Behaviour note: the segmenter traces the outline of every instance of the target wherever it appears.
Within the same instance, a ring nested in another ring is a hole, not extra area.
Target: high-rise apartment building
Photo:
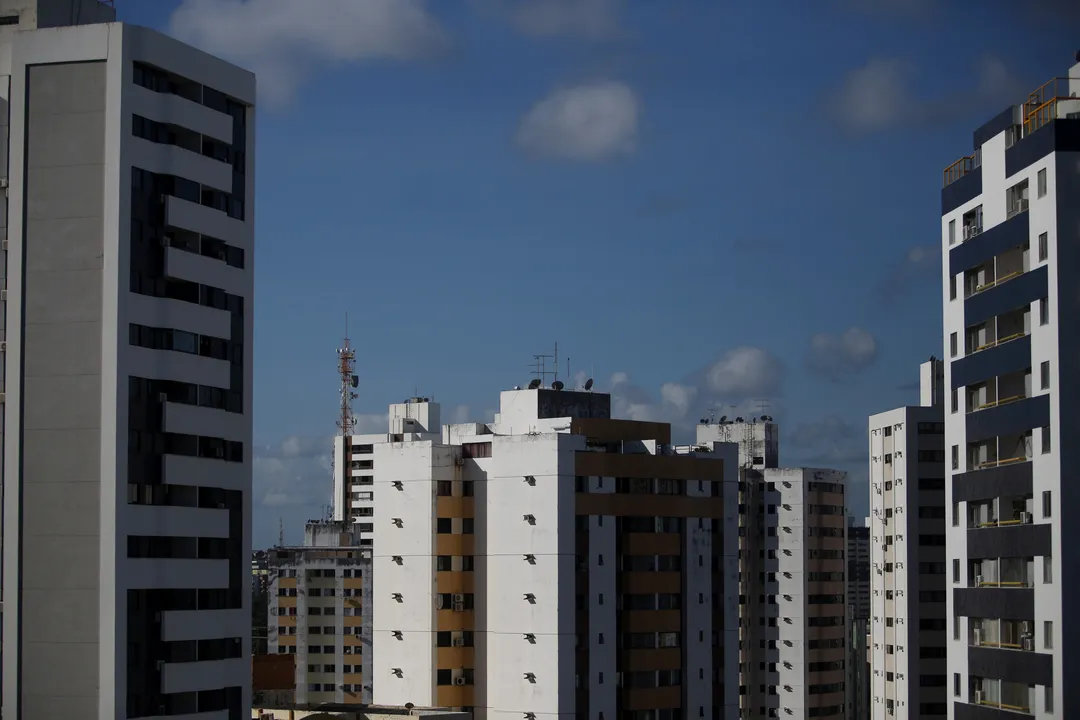
[[[869,460],[871,555],[870,579],[871,597],[870,652],[872,700],[869,715],[875,720],[940,718],[947,714],[946,660],[947,632],[946,597],[947,588],[946,561],[945,448],[942,395],[943,361],[933,359],[921,366],[921,405],[898,408],[869,417]]]
[[[148,29],[115,23],[72,25],[113,19],[112,9],[93,2],[4,0],[0,5],[0,91],[4,98],[4,290],[3,717],[8,720],[73,717],[124,718],[246,718],[250,712],[251,514],[254,78],[251,74]],[[33,23],[73,26],[34,30]]]
[[[1030,94],[1022,105],[1008,108],[974,132],[974,153],[946,168],[942,196],[943,302],[948,408],[945,414],[947,457],[946,503],[948,519],[948,691],[951,719],[984,718],[990,712],[1028,714],[1039,718],[1070,717],[1080,713],[1080,683],[1073,682],[1071,652],[1080,652],[1080,641],[1064,608],[1080,596],[1070,590],[1074,574],[1067,573],[1069,548],[1077,545],[1067,528],[1072,509],[1080,509],[1080,494],[1068,475],[1072,450],[1080,448],[1080,407],[1069,400],[1080,395],[1080,376],[1074,370],[1080,327],[1072,268],[1080,267],[1080,57],[1067,76],[1052,80]]]
[[[871,612],[870,589],[870,538],[869,519],[858,521],[849,515],[847,531],[847,571],[848,607],[851,624],[848,640],[847,667],[847,677],[849,701],[848,718],[869,718],[870,689],[868,648],[867,644]]]
[[[442,434],[440,405],[425,397],[412,397],[403,402],[390,405],[388,411],[388,430],[384,433],[353,435],[349,439],[347,456],[345,450],[345,440],[341,435],[334,439],[334,467],[333,518],[340,521],[350,519],[357,525],[356,531],[363,546],[371,546],[375,520],[375,494],[376,478],[386,475],[400,478],[413,475],[429,477],[440,452],[434,448],[440,444]],[[350,483],[349,508],[344,507],[345,490],[342,486],[346,477]],[[402,453],[402,443],[410,450]],[[419,466],[407,467],[419,462]]]
[[[306,525],[304,546],[298,547],[277,547],[268,551],[271,580],[268,595],[268,654],[291,654],[295,656],[295,688],[291,702],[300,708],[326,703],[351,704],[371,702],[371,549],[359,545],[360,535],[355,522],[313,521]]]
[[[739,445],[739,630],[740,718],[790,717],[795,718],[845,718],[848,691],[845,670],[848,622],[845,576],[846,527],[845,474],[837,471],[802,468],[779,468],[779,427],[767,417],[703,422],[696,427],[699,445],[721,442]]]
[[[737,718],[737,454],[734,445],[673,448],[668,424],[612,420],[608,394],[565,390],[554,386],[504,391],[494,423],[445,426],[439,440],[394,441],[375,453],[375,490],[378,508],[374,531],[373,686],[376,703],[471,707],[479,718],[599,717],[660,720],[689,717]]]

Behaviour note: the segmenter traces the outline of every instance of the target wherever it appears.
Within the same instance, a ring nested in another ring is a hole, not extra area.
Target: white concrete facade
[[[949,717],[963,720],[991,708],[1043,718],[1068,717],[1080,709],[1080,688],[1070,681],[1071,654],[1080,640],[1063,609],[1076,594],[1065,571],[1074,542],[1066,523],[1080,498],[1065,477],[1080,431],[1069,400],[1078,393],[1069,369],[1077,347],[1071,268],[1076,267],[1077,200],[1080,196],[1080,155],[1069,141],[1080,122],[1080,68],[1078,64],[1023,105],[1010,108],[975,132],[975,154],[966,160],[965,172],[947,175],[942,197],[943,305],[946,369],[946,483],[949,647],[948,664]]]
[[[340,521],[346,519],[346,511],[340,499],[344,497],[343,484],[347,476],[350,483],[348,517],[357,524],[363,546],[371,546],[375,515],[376,481],[384,467],[399,476],[404,468],[399,467],[402,455],[395,449],[403,443],[426,442],[438,441],[441,437],[441,410],[439,404],[423,397],[413,397],[404,402],[390,405],[388,411],[387,432],[355,435],[350,438],[348,460],[344,455],[344,441],[340,435],[334,439],[334,469],[333,518]],[[424,468],[417,468],[415,477],[426,477]]]
[[[869,649],[871,666],[871,717],[875,720],[943,717],[946,713],[946,599],[943,406],[939,405],[903,407],[869,417],[870,557],[871,616]],[[931,389],[939,385],[943,364],[937,359],[921,365],[922,400],[932,402],[941,397]]]
[[[351,523],[325,521],[307,523],[304,547],[274,548],[268,551],[271,574],[268,596],[268,654],[295,654],[295,682],[294,701],[297,706],[319,705],[323,703],[358,704],[371,702],[371,623],[372,561],[370,549],[359,545],[359,538]]]
[[[622,609],[619,516],[580,513],[579,495],[598,497],[628,492],[621,478],[579,475],[577,462],[590,448],[586,437],[573,431],[575,406],[608,396],[541,389],[504,391],[495,421],[444,426],[438,442],[425,439],[390,442],[376,456],[374,490],[378,508],[374,531],[373,674],[374,701],[381,703],[471,707],[477,718],[553,717],[632,717],[622,706],[622,693],[635,682],[682,685],[681,705],[705,716],[735,720],[738,706],[737,660],[736,449],[732,446],[674,448],[649,440],[621,443],[642,456],[723,458],[728,479],[715,489],[712,482],[687,481],[684,494],[711,503],[719,491],[729,518],[658,518],[647,530],[679,532],[680,590],[684,631],[635,634],[642,648],[681,649],[680,675],[670,677],[660,672],[632,680],[622,671],[618,650],[627,635],[619,620]],[[558,405],[562,397],[568,414],[552,417],[544,404]],[[587,673],[575,660],[583,643],[588,649]],[[583,610],[588,616],[587,636],[576,625]],[[714,662],[714,646],[724,642],[724,660]],[[724,576],[723,593],[717,597],[714,573]],[[728,551],[717,561],[713,546],[723,543]],[[588,571],[588,592],[583,594],[579,574]],[[661,602],[661,595],[625,596]],[[722,685],[726,691],[716,702],[713,688]],[[670,556],[644,555],[652,564]]]
[[[731,448],[739,463],[739,492],[730,500],[738,503],[738,554],[733,560],[739,585],[738,642],[739,683],[745,691],[738,697],[740,719],[776,716],[845,718],[846,709],[845,649],[850,625],[845,582],[846,574],[845,474],[839,471],[779,467],[779,428],[769,417],[701,422],[696,428],[699,443]]]
[[[3,713],[5,720],[73,716],[108,718],[152,717],[171,712],[194,718],[245,716],[250,705],[250,576],[254,163],[254,78],[251,74],[148,29],[111,23],[0,33],[0,67],[8,120],[4,404],[4,602]],[[244,253],[242,267],[170,245],[153,282],[183,282],[197,290],[189,298],[153,296],[133,285],[134,169],[180,177],[197,187],[242,193],[243,220],[199,204],[199,212],[158,219],[161,243],[180,232],[209,235]],[[226,126],[229,161],[213,160],[204,152],[133,136],[135,115],[185,129],[198,139]],[[233,116],[161,87],[156,93],[134,82],[138,66],[150,66],[184,80],[186,88],[214,88],[237,109]],[[37,3],[37,20],[62,25],[66,12],[83,21],[103,19],[98,3]],[[197,708],[195,692],[224,689],[221,708]],[[135,344],[135,324],[153,329],[152,350]],[[202,641],[216,643],[199,657],[185,658],[181,647]],[[222,286],[221,308],[198,302]],[[145,619],[148,627],[129,637],[133,617]],[[134,388],[161,387],[161,395],[135,396]],[[151,641],[161,640],[171,657],[155,656]],[[233,123],[242,124],[242,147],[234,146]],[[29,22],[35,8],[22,1],[18,9]],[[202,352],[201,338],[215,341],[213,351]],[[220,165],[226,169],[231,187],[223,189]],[[0,17],[14,4],[0,3]],[[144,655],[128,657],[133,645]],[[241,299],[225,308],[226,297]]]

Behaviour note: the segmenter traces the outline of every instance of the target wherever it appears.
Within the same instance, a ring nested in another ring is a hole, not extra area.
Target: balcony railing
[[[1026,336],[1027,333],[1023,332],[1018,332],[989,342],[975,347],[971,354],[979,352],[999,346],[1016,339],[1019,339]]]
[[[977,412],[983,410],[1010,404],[1021,400],[1028,399],[1026,395],[1016,395],[988,402],[973,407],[971,412]]]
[[[1016,463],[1026,462],[1031,459],[1026,455],[1022,456],[976,462],[972,464],[973,468],[977,470],[982,470],[995,468]]]
[[[1005,527],[1032,524],[1032,517],[1031,513],[1025,511],[1017,518],[1006,520],[990,520],[978,522],[972,520],[967,527],[970,529],[976,529]]]
[[[943,188],[948,186],[974,170],[976,166],[976,155],[961,158],[952,164],[943,171]]]
[[[1058,77],[1050,80],[1031,93],[1023,107],[1023,118],[1024,136],[1029,135],[1059,117],[1059,103],[1077,103],[1078,99],[1070,93],[1070,77]]]
[[[969,297],[973,296],[1002,284],[1025,273],[1022,271],[1014,271],[992,281],[976,287]]]

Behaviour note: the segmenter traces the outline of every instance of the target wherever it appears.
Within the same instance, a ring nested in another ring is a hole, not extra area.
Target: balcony
[[[1034,631],[1031,621],[1023,620],[1011,620],[976,618],[970,618],[969,623],[969,645],[973,647],[1005,649],[1027,652],[1034,652]]]
[[[968,414],[1007,405],[1030,397],[1031,383],[1031,368],[1022,371],[1009,373],[991,378],[985,382],[968,387],[966,392],[965,410]]]
[[[997,437],[974,443],[969,443],[967,461],[968,470],[985,470],[1030,461],[1032,457],[1032,434],[1030,430],[1020,434]]]
[[[1008,527],[1031,524],[1033,520],[1032,508],[1033,500],[1031,496],[1023,497],[996,498],[991,500],[978,502],[968,502],[968,509],[967,525],[968,529],[982,529]]]
[[[964,279],[965,299],[969,298],[1001,285],[1027,272],[1031,268],[1030,257],[1030,243],[1026,242],[1020,246],[1014,247],[996,255],[979,266],[964,273]]]
[[[1005,680],[976,677],[970,677],[970,702],[975,705],[998,709],[1021,714],[1032,714],[1035,688],[1023,684]]]
[[[1050,80],[1031,93],[1023,106],[1023,126],[1025,138],[1056,119],[1064,119],[1075,113],[1080,112],[1080,101],[1070,86],[1077,80],[1066,77],[1058,77]]]
[[[1034,584],[1034,557],[1025,558],[996,558],[975,560],[969,561],[969,588],[988,588],[1017,589],[1032,588]]]
[[[1000,346],[1014,340],[1025,337],[1030,331],[1030,306],[1023,306],[990,318],[968,329],[965,338],[965,355],[971,355]]]
[[[979,166],[978,161],[978,155],[974,155],[962,157],[943,170],[943,189],[970,173],[974,172]]]

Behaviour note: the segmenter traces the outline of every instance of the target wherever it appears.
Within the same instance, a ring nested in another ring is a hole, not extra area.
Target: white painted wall
[[[1050,425],[1052,434],[1052,453],[1041,454],[1041,430],[1034,429],[1031,440],[1033,469],[1034,522],[1052,522],[1042,517],[1041,508],[1042,491],[1052,492],[1053,516],[1060,517],[1059,492],[1061,477],[1058,425],[1060,399],[1057,390],[1061,362],[1057,346],[1058,268],[1055,260],[1058,238],[1056,189],[1055,184],[1058,153],[1051,153],[1014,176],[1005,176],[1005,134],[1001,133],[982,145],[982,194],[942,217],[944,356],[949,361],[963,357],[964,348],[963,291],[959,279],[957,299],[951,301],[948,255],[951,247],[948,235],[949,221],[956,221],[958,245],[963,239],[960,230],[962,216],[971,209],[983,205],[983,232],[1007,220],[1006,191],[1026,178],[1029,183],[1030,269],[1038,268],[1038,236],[1045,231],[1048,235],[1050,324],[1039,326],[1039,307],[1037,302],[1031,305],[1029,326],[1032,352],[1032,394],[1050,394]],[[1059,641],[1052,651],[1043,649],[1042,619],[1054,619],[1054,628],[1060,628],[1063,609],[1060,585],[1042,583],[1041,558],[1036,558],[1035,608],[1036,612],[1036,648],[1054,655],[1055,708],[1061,707],[1064,677]],[[958,412],[952,414],[948,390],[951,386],[951,362],[946,362],[946,507],[952,512],[952,475],[968,471],[966,464],[966,436],[963,388],[959,388],[960,406]],[[950,639],[948,657],[950,695],[954,674],[960,674],[963,701],[967,701],[969,681],[967,663],[968,621],[959,617],[958,641]],[[947,523],[948,564],[959,558],[962,570],[961,586],[967,584],[966,524],[962,522],[957,528]],[[1060,523],[1052,523],[1053,575],[1058,578],[1063,570],[1060,559],[1063,553]],[[1039,389],[1039,368],[1043,361],[1050,361],[1050,390]],[[1043,689],[1036,691],[1033,711],[1038,718],[1051,717],[1043,708]],[[1041,199],[1037,192],[1037,175],[1040,169],[1047,169],[1047,195]],[[953,471],[950,460],[951,446],[960,448],[960,467]],[[956,358],[950,358],[950,336],[957,332],[959,352]],[[951,591],[948,596],[947,618],[955,618]],[[968,503],[959,503],[960,518],[966,517]]]
[[[541,716],[574,714],[575,663],[559,660],[573,656],[576,640],[574,616],[575,598],[575,451],[584,449],[583,437],[562,434],[494,436],[484,513],[483,534],[477,539],[487,550],[486,628],[489,660],[485,675],[489,719],[516,717],[527,711]],[[523,638],[526,633],[536,634],[537,642],[534,646]],[[537,557],[535,566],[524,560],[526,553]],[[617,563],[616,556],[602,558],[605,565]],[[527,475],[537,478],[535,487],[524,482]],[[535,604],[524,600],[525,593],[535,594]],[[536,517],[535,525],[523,520],[526,514]],[[527,672],[535,674],[535,683],[524,678]]]

